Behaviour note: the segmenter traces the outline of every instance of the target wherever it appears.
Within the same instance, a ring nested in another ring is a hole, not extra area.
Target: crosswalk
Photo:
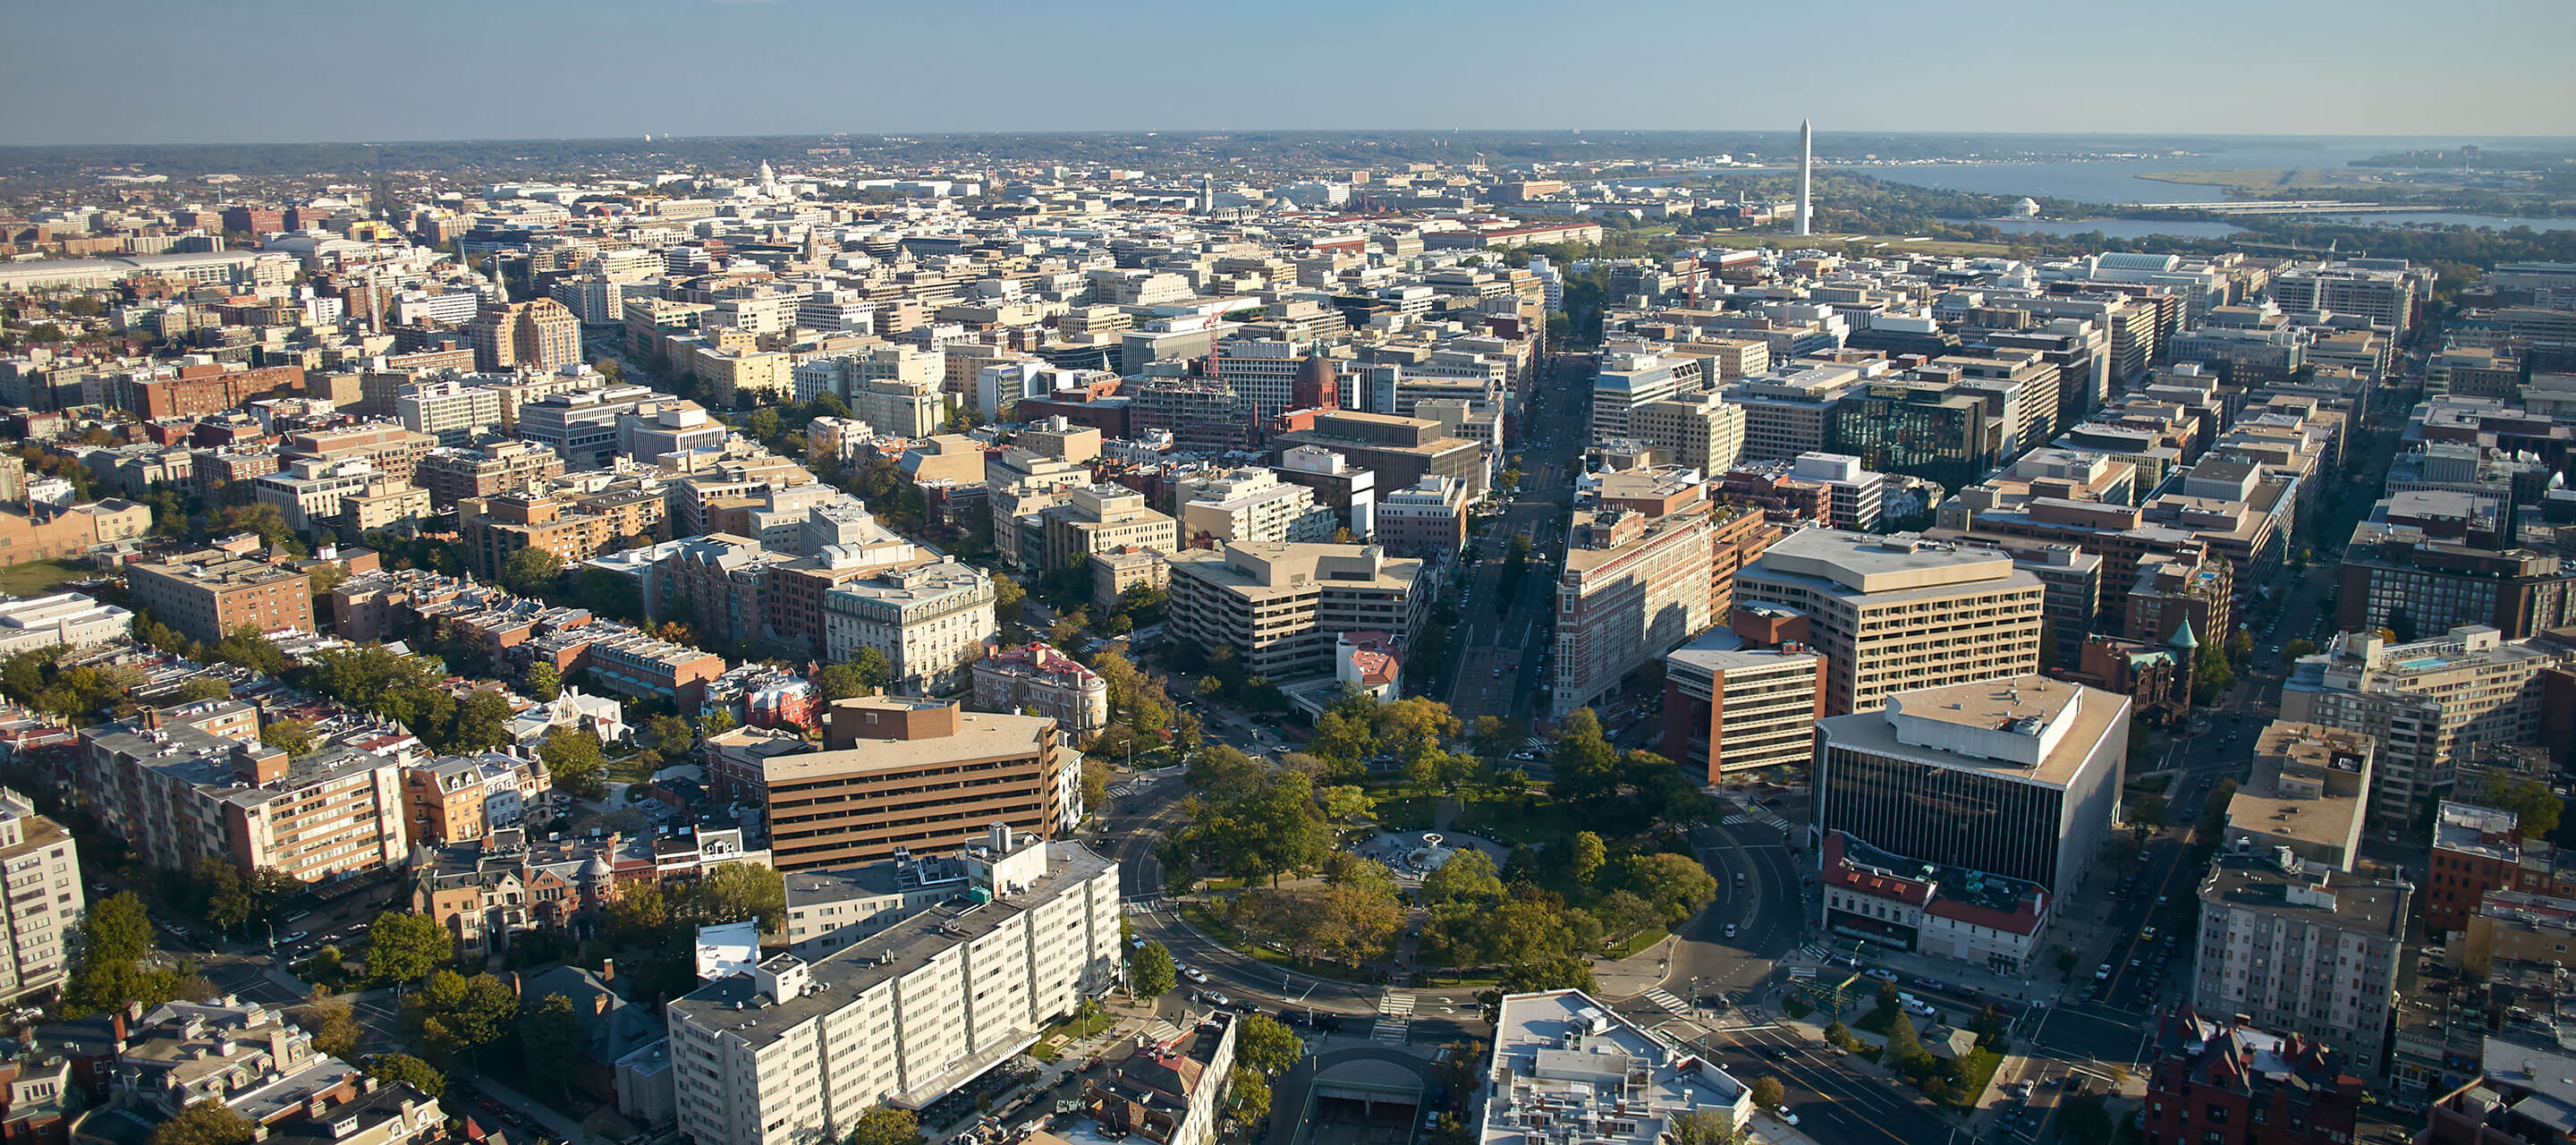
[[[1653,988],[1645,991],[1640,996],[1646,1000],[1676,1015],[1689,1013],[1689,1008],[1683,1000],[1661,988]]]
[[[1381,997],[1380,1015],[1371,1035],[1373,1040],[1392,1045],[1403,1045],[1407,1039],[1410,1019],[1415,1007],[1414,995],[1389,992]]]
[[[1721,822],[1726,825],[1760,824],[1777,830],[1786,831],[1790,826],[1788,821],[1767,809],[1756,808],[1728,815]]]
[[[1178,1036],[1180,1032],[1170,1021],[1156,1019],[1145,1028],[1145,1035],[1152,1041],[1158,1044],[1167,1043]]]

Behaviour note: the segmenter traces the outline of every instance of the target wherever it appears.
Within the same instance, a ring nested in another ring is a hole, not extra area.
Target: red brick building
[[[2512,812],[2445,800],[2439,807],[2421,900],[2425,927],[2446,932],[2464,928],[2489,890],[2505,890],[2561,898],[2576,897],[2576,857],[2545,841],[2521,838],[2517,818]]]
[[[2143,1112],[2146,1145],[2351,1145],[2364,1089],[2360,1078],[2347,1071],[2342,1053],[2297,1034],[2278,1035],[2255,1028],[2248,1020],[2210,1021],[2185,1004],[2167,1013],[2161,1032],[2160,1057],[2152,1067]]]

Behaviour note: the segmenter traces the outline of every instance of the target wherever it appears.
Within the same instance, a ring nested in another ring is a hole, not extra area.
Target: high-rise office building
[[[2044,610],[2044,586],[2035,575],[2017,568],[2010,553],[1931,541],[1908,533],[1879,537],[1828,529],[1802,529],[1786,535],[1735,577],[1735,605],[1769,605],[1806,615],[1811,622],[1809,644],[1827,658],[1826,711],[1833,714],[1870,711],[1892,692],[2020,674],[2036,670]]]

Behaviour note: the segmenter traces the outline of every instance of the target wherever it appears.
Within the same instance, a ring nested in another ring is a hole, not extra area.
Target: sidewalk
[[[474,1089],[521,1116],[534,1121],[559,1138],[574,1145],[586,1145],[591,1140],[578,1124],[550,1107],[527,1097],[486,1074],[475,1076],[471,1083]],[[470,1108],[454,1111],[471,1114]]]

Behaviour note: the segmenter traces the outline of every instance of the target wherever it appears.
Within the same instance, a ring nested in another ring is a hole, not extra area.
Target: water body
[[[2143,176],[2185,170],[2343,168],[2353,161],[2398,151],[2452,148],[2471,143],[2490,150],[2527,150],[2561,141],[2486,137],[2206,137],[2184,140],[2188,153],[2140,159],[1974,164],[1864,165],[1841,168],[1896,183],[2001,196],[2050,197],[2091,204],[2228,202],[2224,187],[2163,182]],[[2308,220],[2363,225],[2462,225],[2503,229],[2526,225],[2536,230],[2576,229],[2576,219],[2541,219],[2434,212],[2305,216]],[[2079,233],[2096,230],[2113,237],[2131,238],[2151,234],[2220,238],[2241,229],[2224,223],[2102,219],[2070,223],[2029,223],[2019,229],[2034,233]],[[1618,181],[1636,186],[1673,182],[1669,176]],[[1785,168],[1747,168],[1727,174],[1776,174]]]

